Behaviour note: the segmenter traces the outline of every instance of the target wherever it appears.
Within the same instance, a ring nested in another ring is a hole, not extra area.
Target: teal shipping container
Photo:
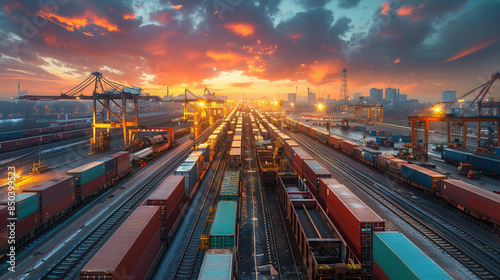
[[[416,280],[420,279],[433,280],[443,280],[452,279],[444,270],[433,261],[402,234],[398,232],[378,232],[374,234],[373,243],[373,259],[390,279],[407,280]]]
[[[198,280],[229,280],[233,279],[233,256],[231,250],[210,249],[206,252],[199,275]]]
[[[209,245],[211,249],[232,249],[235,245],[236,218],[237,212],[237,202],[231,201],[220,201],[217,207],[215,216],[210,232],[209,241]]]
[[[220,191],[219,198],[222,201],[238,201],[239,189],[240,172],[238,171],[226,171],[225,174],[222,186]]]
[[[75,186],[81,186],[105,174],[105,162],[92,162],[66,172],[66,175],[75,177]]]
[[[20,193],[16,195],[14,200],[16,208],[16,214],[17,220],[21,220],[39,210],[39,193]],[[9,199],[5,199],[0,202],[0,205],[8,205]]]

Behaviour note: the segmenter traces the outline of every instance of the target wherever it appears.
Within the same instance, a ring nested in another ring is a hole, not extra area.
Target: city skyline
[[[359,92],[366,96],[372,88],[398,88],[409,98],[438,102],[444,90],[455,90],[458,96],[485,82],[491,74],[499,70],[500,52],[500,34],[496,27],[500,21],[496,14],[500,7],[498,1],[369,1],[365,0],[347,1],[233,1],[232,6],[220,1],[152,1],[134,2],[64,1],[40,2],[7,0],[3,3],[0,18],[0,33],[5,40],[0,45],[0,83],[2,87],[0,96],[4,98],[17,95],[17,83],[30,94],[57,94],[68,90],[80,83],[93,71],[100,71],[108,78],[114,81],[143,88],[146,92],[162,96],[166,94],[166,87],[170,85],[170,92],[176,94],[186,87],[198,94],[206,87],[230,98],[245,96],[277,98],[278,94],[294,93],[298,86],[298,96],[306,96],[308,87],[320,98],[339,99],[342,67],[348,67],[349,95]]]

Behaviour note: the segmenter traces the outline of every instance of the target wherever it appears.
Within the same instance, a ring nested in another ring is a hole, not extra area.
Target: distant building
[[[288,104],[289,103],[296,103],[296,93],[289,93],[287,97]]]
[[[371,90],[370,88],[370,96],[369,100],[375,102],[382,102],[383,98],[383,89],[372,88]]]
[[[359,93],[354,93],[353,96],[353,100],[357,101],[361,97],[361,93],[357,92]]]
[[[309,87],[308,89],[308,103],[311,104],[315,104],[316,102],[316,94],[309,91]]]
[[[389,103],[390,106],[395,106],[397,103],[398,98],[397,97],[397,89],[390,88],[386,88],[385,91],[385,96],[384,101],[388,103]]]
[[[407,98],[407,94],[400,94],[399,96],[399,100],[402,104],[402,102],[406,102],[408,100]]]
[[[21,91],[20,88],[20,83],[18,83],[18,97],[25,96],[27,95],[27,90]]]
[[[442,101],[444,102],[448,102],[452,101],[456,99],[456,91],[447,90],[442,92]]]

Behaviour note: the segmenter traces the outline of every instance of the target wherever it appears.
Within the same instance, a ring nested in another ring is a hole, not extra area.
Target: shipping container
[[[500,160],[498,159],[483,157],[485,156],[472,155],[471,158],[471,163],[476,169],[481,170],[483,174],[493,175],[496,176],[500,175]]]
[[[107,173],[110,171],[115,170],[117,165],[117,161],[116,157],[105,157],[98,159],[94,162],[100,162],[104,163],[105,172]]]
[[[382,154],[382,152],[369,148],[365,147],[361,147],[362,153],[362,158],[369,162],[369,163],[373,165],[377,163],[378,161],[378,156]]]
[[[342,140],[341,145],[341,150],[345,153],[349,155],[353,155],[354,151],[354,148],[358,146],[358,144],[351,141],[346,140]]]
[[[317,198],[320,192],[319,190],[320,178],[331,178],[331,174],[317,162],[314,160],[304,160],[303,167],[303,176],[306,180],[306,184],[308,185],[309,189],[313,195]]]
[[[193,190],[198,180],[197,175],[196,163],[194,162],[183,162],[177,169],[174,173],[175,175],[184,176],[185,180],[185,193],[190,197]]]
[[[326,187],[326,212],[332,221],[339,230],[344,238],[348,243],[358,259],[360,259],[367,276],[371,275],[372,271],[372,260],[371,256],[372,250],[372,237],[374,233],[385,230],[385,221],[378,216],[374,211],[365,204],[354,194],[347,188],[343,185],[336,183],[330,185],[328,182],[323,182],[322,186]]]
[[[412,142],[411,135],[401,135],[402,142]]]
[[[220,189],[219,198],[219,200],[224,201],[238,201],[239,194],[239,190],[240,172],[238,171],[225,171],[223,182]]]
[[[149,206],[159,206],[160,208],[161,231],[163,239],[170,239],[175,231],[175,229],[182,216],[186,206],[186,198],[184,181],[184,177],[182,176],[171,175],[161,182],[157,189],[146,199],[146,204]]]
[[[240,168],[241,164],[241,148],[231,148],[230,152],[229,153],[229,168],[232,169],[236,169]]]
[[[75,177],[75,184],[77,187],[82,186],[88,183],[105,174],[105,167],[103,162],[91,162],[84,165],[68,171],[67,170],[66,175]]]
[[[391,136],[391,140],[394,142],[399,142],[400,138],[400,136],[396,134],[392,134]]]
[[[217,205],[216,213],[214,218],[210,232],[209,241],[209,245],[211,249],[232,249],[236,244],[236,239],[235,234],[236,230],[237,208],[237,202],[231,201],[220,201]]]
[[[15,211],[15,217],[19,220],[23,219],[34,213],[39,211],[39,202],[38,193],[19,193],[15,195],[14,200],[16,206]],[[0,202],[0,205],[8,205],[9,199],[5,199]]]
[[[7,220],[10,216],[9,215],[8,207],[4,205],[1,205],[0,208],[0,230],[5,228],[6,227],[8,223]],[[0,248],[2,247],[1,245]]]
[[[344,141],[345,140],[341,137],[333,135],[331,135],[329,139],[329,143],[336,148],[339,149],[342,141]]]
[[[110,238],[84,267],[80,272],[80,279],[146,279],[148,273],[151,265],[154,261],[160,249],[161,242],[160,237],[160,207],[152,206],[146,206],[142,207],[138,207],[125,221]]]
[[[476,186],[467,183],[460,180],[444,180],[443,182],[442,193],[443,197],[457,208],[470,214],[482,220],[489,221],[500,225],[500,195],[495,194],[492,192]]]
[[[300,148],[296,148],[292,151],[294,151],[294,168],[297,173],[301,177],[303,177],[303,164],[304,160],[314,160],[314,158],[307,153],[307,152]]]
[[[204,143],[199,145],[198,146],[198,150],[203,152],[204,160],[206,162],[209,162],[210,154],[210,150],[209,145],[208,143]]]
[[[40,222],[39,213],[38,211],[35,212],[27,216],[22,219],[16,221],[16,239],[19,240],[24,240],[24,241],[32,237],[32,232],[33,232]]]
[[[77,201],[83,200],[97,193],[106,183],[107,176],[104,174],[85,184],[80,186],[75,186],[75,197]]]
[[[324,132],[318,129],[315,130],[315,135],[316,139],[317,139],[322,142],[325,143],[327,143],[329,137],[327,132]]]
[[[432,279],[441,280],[452,279],[448,274],[402,234],[398,232],[379,232],[374,234],[373,243],[373,257],[377,264],[386,275],[391,279],[405,280]]]
[[[378,167],[384,171],[389,168],[389,160],[393,159],[397,159],[391,155],[383,154],[381,155],[379,155],[377,159],[378,159]]]
[[[381,137],[377,136],[375,141],[378,145],[383,146],[384,144],[384,140],[386,140],[386,137]]]
[[[402,165],[404,164],[408,164],[409,163],[405,160],[404,160],[397,158],[392,158],[388,160],[388,169],[394,172],[399,173],[401,172]]]
[[[234,279],[233,273],[233,255],[232,250],[226,249],[210,249],[206,251],[202,264],[199,275],[198,280],[230,280]]]
[[[500,147],[493,147],[493,154],[499,156],[500,156]]]
[[[130,161],[130,153],[127,151],[121,151],[114,154],[110,155],[110,157],[114,157],[116,158],[116,162],[117,166],[118,166],[124,163],[129,163]]]
[[[286,140],[285,143],[284,151],[285,157],[289,159],[292,163],[293,161],[293,156],[292,149],[295,147],[299,147],[299,145],[293,140]]]
[[[470,157],[475,154],[473,154],[473,153],[461,150],[451,149],[443,149],[441,154],[441,158],[447,162],[449,162],[458,165],[461,163],[470,163]]]
[[[446,175],[441,174],[430,170],[423,167],[412,164],[405,164],[401,166],[401,175],[406,183],[416,186],[435,193],[439,193],[442,185],[442,181],[447,178]]]

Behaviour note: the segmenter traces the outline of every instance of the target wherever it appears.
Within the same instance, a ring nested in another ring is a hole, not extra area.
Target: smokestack
[[[169,96],[169,87],[167,85],[167,99]]]
[[[20,92],[20,83],[18,81],[18,95]]]

